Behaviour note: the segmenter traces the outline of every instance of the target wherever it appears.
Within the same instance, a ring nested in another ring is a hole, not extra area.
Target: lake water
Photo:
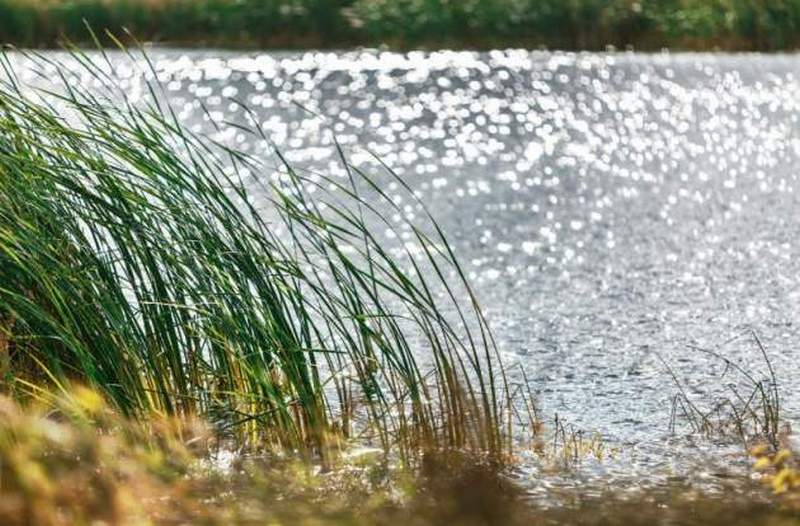
[[[721,471],[739,466],[740,445],[712,446],[680,422],[671,432],[672,397],[679,391],[665,364],[670,366],[692,399],[707,407],[737,378],[722,362],[689,346],[712,348],[762,378],[767,373],[764,359],[748,332],[754,329],[766,346],[781,385],[784,417],[795,422],[800,414],[800,392],[794,383],[800,369],[800,194],[797,187],[800,162],[800,57],[792,55],[648,54],[573,54],[523,51],[407,53],[372,52],[256,53],[154,49],[150,56],[180,118],[198,130],[213,130],[210,121],[244,121],[246,112],[233,100],[245,102],[271,138],[297,167],[342,173],[333,144],[334,134],[354,164],[377,171],[368,150],[378,155],[420,194],[443,226],[472,279],[508,362],[524,364],[546,420],[557,417],[589,433],[600,432],[608,446],[621,449],[615,460],[586,461],[578,476],[602,480],[718,479]],[[218,136],[252,153],[265,147],[231,126]],[[410,204],[406,211],[411,218],[420,211]],[[142,83],[130,82],[132,92],[143,89]]]

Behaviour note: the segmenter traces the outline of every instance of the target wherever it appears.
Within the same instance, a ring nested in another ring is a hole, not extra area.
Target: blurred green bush
[[[800,42],[800,0],[0,0],[0,40],[22,46],[53,46],[63,37],[78,41],[86,39],[85,22],[97,29],[108,28],[119,34],[125,27],[140,39],[178,44],[307,48],[388,43],[398,47],[437,46],[471,47],[514,46],[577,49],[601,49],[609,45],[645,49],[668,47],[698,49],[710,48],[772,50],[796,48]]]

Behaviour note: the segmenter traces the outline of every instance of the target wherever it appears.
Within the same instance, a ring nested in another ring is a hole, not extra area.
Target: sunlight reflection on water
[[[689,459],[708,454],[701,441],[669,437],[668,427],[674,384],[656,355],[662,355],[699,400],[725,389],[724,365],[686,348],[687,342],[714,348],[750,327],[758,330],[784,383],[786,415],[797,419],[800,395],[790,381],[799,371],[796,347],[800,293],[797,235],[800,223],[796,183],[800,157],[798,57],[792,55],[630,54],[574,54],[519,51],[410,53],[402,54],[376,51],[254,54],[164,49],[151,52],[155,69],[179,118],[195,130],[214,133],[217,138],[253,153],[269,150],[269,143],[222,124],[246,122],[250,114],[292,163],[303,168],[345,176],[333,145],[335,136],[353,163],[373,173],[381,170],[372,153],[396,171],[422,197],[448,232],[488,312],[504,353],[525,365],[546,416],[555,414],[586,430],[603,432],[610,445],[624,450],[618,461],[591,465],[588,472],[607,477],[609,473],[685,475]],[[758,348],[742,338],[721,347],[722,354],[764,373]],[[131,94],[144,94],[143,78],[114,56],[112,60]],[[423,211],[410,201],[402,210],[412,220]],[[387,191],[402,204],[398,183],[387,183]],[[729,464],[730,447],[714,454]],[[710,465],[699,477],[713,477]],[[89,77],[73,83],[91,86]]]

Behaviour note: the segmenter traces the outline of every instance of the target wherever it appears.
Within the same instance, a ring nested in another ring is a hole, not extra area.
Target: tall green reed
[[[453,447],[500,453],[510,446],[510,402],[504,373],[490,330],[451,247],[429,213],[426,225],[406,224],[419,253],[394,251],[376,232],[399,227],[388,217],[401,209],[374,178],[349,162],[341,147],[337,150],[347,178],[296,171],[277,150],[278,167],[186,129],[174,114],[157,81],[145,79],[145,97],[135,102],[124,92],[104,51],[91,56],[74,47],[65,61],[26,52],[41,80],[21,81],[10,53],[2,55],[3,80],[0,84],[0,326],[15,390],[32,393],[68,377],[101,388],[121,411],[134,416],[157,412],[201,415],[245,443],[325,453],[345,440],[367,440],[410,460],[420,447]],[[147,79],[157,77],[146,55],[125,51],[131,64]],[[270,139],[255,121],[238,129],[264,141]],[[71,70],[95,85],[91,90],[71,83]],[[387,168],[388,176],[415,199],[407,185]],[[261,203],[254,199],[254,184],[267,192]]]

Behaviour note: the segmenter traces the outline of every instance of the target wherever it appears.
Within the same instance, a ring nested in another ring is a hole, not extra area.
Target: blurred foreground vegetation
[[[324,466],[291,456],[269,457],[228,456],[225,444],[200,419],[170,417],[154,413],[140,422],[123,418],[95,391],[74,385],[52,394],[42,393],[22,405],[0,395],[0,524],[11,526],[151,525],[155,524],[252,525],[387,525],[430,526],[444,524],[456,526],[552,524],[618,525],[797,525],[798,496],[797,473],[789,453],[770,455],[761,449],[759,467],[770,471],[769,482],[783,493],[780,498],[742,497],[742,490],[714,496],[700,494],[679,486],[621,494],[577,487],[556,507],[538,507],[495,463],[472,455],[450,451],[429,452],[415,468],[396,467],[368,454],[346,453]]]
[[[603,49],[608,45],[646,49],[674,48],[679,49],[780,50],[796,49],[800,43],[800,0],[356,0],[0,0],[0,41],[28,47],[53,46],[64,36],[72,40],[86,40],[84,20],[97,29],[107,28],[118,33],[123,26],[142,40],[194,46],[239,46],[273,48],[298,48],[388,44],[400,48],[423,46],[476,47],[540,47],[572,49]]]

